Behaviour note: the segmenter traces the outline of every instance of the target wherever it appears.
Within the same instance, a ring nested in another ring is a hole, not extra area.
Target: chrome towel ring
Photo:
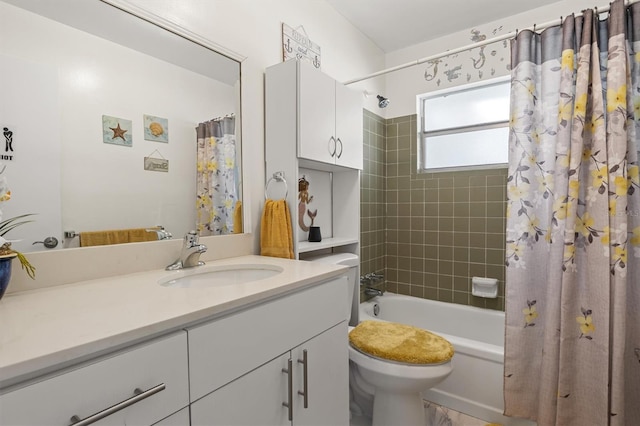
[[[278,172],[274,172],[272,176],[268,180],[265,186],[265,199],[269,199],[270,198],[268,194],[269,185],[273,182],[283,182],[285,186],[285,193],[284,197],[286,200],[288,193],[288,185],[286,180],[284,177],[284,172],[280,171]]]

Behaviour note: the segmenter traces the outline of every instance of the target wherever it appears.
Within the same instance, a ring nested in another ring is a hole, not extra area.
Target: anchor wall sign
[[[321,47],[309,39],[304,29],[301,25],[295,29],[284,23],[282,25],[282,35],[283,61],[295,58],[305,60],[311,63],[315,68],[320,69],[321,65]]]

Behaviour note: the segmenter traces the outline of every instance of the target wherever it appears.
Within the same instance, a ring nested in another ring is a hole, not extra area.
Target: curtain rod
[[[501,41],[515,37],[521,30],[516,30],[506,34],[470,44],[426,57],[403,64],[392,67],[370,74],[366,76],[350,80],[342,83],[348,85],[403,69],[418,65],[437,59]],[[561,18],[539,25],[534,25],[526,28],[523,30],[542,30],[562,23],[562,16]],[[610,5],[593,8],[600,13],[607,13],[610,9]],[[627,7],[632,4],[636,3],[640,0],[627,1]],[[583,13],[574,13],[573,15],[579,17]]]

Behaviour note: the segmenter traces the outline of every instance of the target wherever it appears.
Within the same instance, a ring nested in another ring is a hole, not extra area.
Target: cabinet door
[[[335,135],[335,81],[330,77],[315,69],[304,61],[299,61],[298,118],[299,133],[298,138],[298,157],[328,163],[335,163],[336,144]]]
[[[349,88],[339,83],[336,83],[335,94],[336,92],[336,138],[337,142],[336,155],[336,164],[343,166],[361,170],[363,167],[363,118],[362,93]]]
[[[327,425],[349,425],[349,390],[348,379],[349,375],[348,354],[348,328],[345,321],[324,332],[292,350],[292,357],[295,365],[294,370],[294,394],[295,400],[293,422],[294,426]],[[307,381],[306,386],[307,407],[304,406],[305,397],[298,392],[305,392],[304,373],[305,365],[297,360],[304,360],[304,351],[306,351]]]
[[[100,420],[94,425],[147,425],[155,423],[188,405],[187,337],[184,331],[166,338],[161,338],[150,343],[125,350],[72,370],[0,396],[0,425],[34,425],[65,426],[71,424],[71,416],[78,416],[81,420],[122,402],[127,407]],[[143,390],[148,396],[136,402],[135,389]]]
[[[152,426],[186,426],[190,425],[189,414],[189,408],[187,407],[160,421]]]
[[[288,394],[288,375],[281,370],[287,368],[291,353],[287,353],[265,364],[191,404],[191,424],[195,426],[200,425],[204,426],[219,425],[232,426],[241,425],[272,426],[289,424],[287,407],[283,406],[283,402],[287,402]]]

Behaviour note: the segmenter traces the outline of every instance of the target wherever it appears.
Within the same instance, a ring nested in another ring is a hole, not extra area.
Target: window
[[[419,171],[426,172],[499,167],[506,165],[508,161],[508,145],[509,103],[510,82],[508,78],[502,78],[466,86],[462,88],[449,89],[425,95],[419,97],[421,132],[419,143]]]

